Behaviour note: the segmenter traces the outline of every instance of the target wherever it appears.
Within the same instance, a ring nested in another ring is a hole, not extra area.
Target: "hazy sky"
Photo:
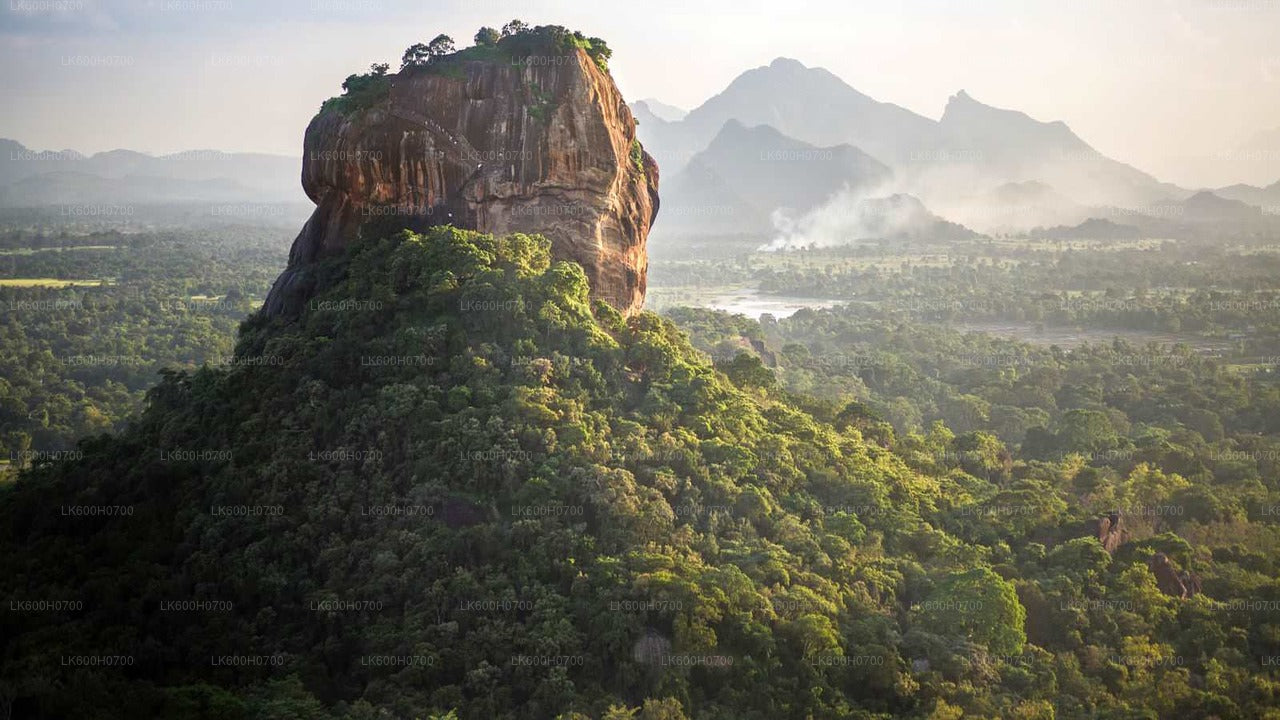
[[[1238,146],[1252,135],[1280,127],[1280,0],[1007,0],[859,2],[855,0],[665,0],[617,3],[597,0],[0,0],[0,85],[4,96],[0,132],[34,149],[72,148],[88,152],[124,147],[158,153],[203,148],[300,154],[304,127],[323,99],[338,93],[343,77],[379,60],[396,64],[404,47],[443,32],[468,45],[476,28],[518,17],[532,24],[561,24],[607,39],[614,51],[612,70],[627,99],[654,97],[687,108],[697,105],[744,71],[783,55],[829,69],[866,94],[937,119],[950,95],[962,88],[983,103],[1022,110],[1041,120],[1063,120],[1101,152],[1183,185],[1223,184],[1204,169],[1205,159]]]

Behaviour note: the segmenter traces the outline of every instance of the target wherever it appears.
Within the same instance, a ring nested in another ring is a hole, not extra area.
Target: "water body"
[[[723,310],[732,314],[740,314],[756,319],[765,314],[770,314],[777,318],[788,317],[805,308],[823,309],[832,307],[845,301],[829,299],[798,297],[764,294],[753,290],[717,296],[711,299],[707,306],[719,310]]]
[[[722,288],[718,289],[662,288],[651,287],[645,308],[660,312],[676,307],[699,307],[725,311],[731,314],[741,314],[753,319],[758,319],[766,313],[778,318],[789,317],[804,308],[829,308],[847,301],[834,299],[779,295],[764,293],[754,288]]]

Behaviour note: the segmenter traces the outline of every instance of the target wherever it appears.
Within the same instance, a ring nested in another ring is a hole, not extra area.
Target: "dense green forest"
[[[292,232],[261,222],[213,227],[193,226],[169,209],[161,227],[69,226],[39,215],[9,214],[0,237],[0,457],[17,467],[41,458],[73,454],[77,438],[123,427],[124,420],[141,408],[144,394],[164,368],[194,368],[227,361],[231,357],[238,323],[258,306],[285,257]]]
[[[849,306],[758,321],[700,309],[625,318],[589,297],[580,267],[550,261],[546,240],[522,236],[498,238],[446,228],[361,244],[320,271],[320,293],[296,322],[252,316],[241,325],[231,360],[196,368],[200,355],[177,356],[126,429],[84,440],[71,460],[44,462],[0,488],[0,555],[11,605],[3,616],[0,700],[16,717],[331,718],[427,717],[492,718],[1280,718],[1280,490],[1276,481],[1280,395],[1261,354],[1275,338],[1262,305],[1237,303],[1181,344],[1090,341],[1066,347],[962,331],[974,294],[1080,293],[1067,269],[1097,263],[1128,269],[1096,290],[1130,302],[1172,248],[1125,265],[1057,250],[1017,264],[958,261],[936,271],[853,265],[837,273],[828,259],[788,280],[788,293],[837,277]],[[181,296],[261,295],[256,271],[223,276],[210,261],[211,279],[165,289]],[[1269,256],[1223,274],[1218,291],[1264,293]],[[757,283],[782,260],[715,259]],[[1214,301],[1203,273],[1176,296]],[[220,355],[230,335],[211,325],[198,333]],[[923,301],[898,307],[878,297],[894,286]],[[659,285],[689,267],[656,265]],[[172,315],[145,321],[166,328],[192,321]]]

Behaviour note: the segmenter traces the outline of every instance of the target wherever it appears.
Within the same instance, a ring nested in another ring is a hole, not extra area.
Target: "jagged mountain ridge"
[[[1040,122],[1019,111],[996,108],[979,102],[962,90],[950,98],[939,124],[940,144],[934,161],[938,164],[966,166],[981,176],[1012,182],[1038,181],[1047,184],[1077,202],[1088,205],[1116,202],[1149,203],[1185,194],[1175,186],[1162,184],[1152,176],[1098,153],[1061,121]]]
[[[984,105],[962,90],[951,98],[940,120],[929,119],[901,107],[871,99],[825,69],[807,67],[797,61],[780,57],[769,65],[747,71],[678,122],[669,122],[653,116],[640,124],[638,134],[669,174],[685,168],[714,138],[725,123],[733,119],[748,125],[767,125],[792,138],[818,146],[851,145],[891,167],[899,180],[893,191],[913,194],[940,208],[960,205],[958,199],[1011,183],[1045,183],[1066,200],[1061,206],[1123,205],[1133,207],[1186,198],[1190,193],[1100,154],[1060,122],[1040,122],[1020,112]],[[1005,208],[984,206],[971,215],[978,221],[1003,213],[1006,217],[979,224],[994,226],[1011,219]],[[1022,227],[1033,227],[1037,220],[1063,221],[1070,217],[1057,210],[1045,216],[1029,217]],[[672,202],[679,202],[679,191],[668,194]]]

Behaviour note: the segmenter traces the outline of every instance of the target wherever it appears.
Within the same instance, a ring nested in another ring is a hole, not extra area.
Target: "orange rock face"
[[[646,239],[658,208],[658,167],[637,144],[634,119],[609,74],[601,70],[583,50],[564,55],[534,57],[511,63],[472,61],[443,70],[421,69],[394,75],[388,96],[365,110],[346,115],[333,109],[318,114],[307,127],[302,178],[305,191],[318,206],[293,244],[288,267],[274,285],[263,309],[269,314],[291,314],[300,309],[310,295],[309,265],[373,234],[445,224],[496,234],[515,232],[542,234],[551,240],[553,257],[582,264],[590,281],[592,294],[630,315],[643,307],[647,269]]]

